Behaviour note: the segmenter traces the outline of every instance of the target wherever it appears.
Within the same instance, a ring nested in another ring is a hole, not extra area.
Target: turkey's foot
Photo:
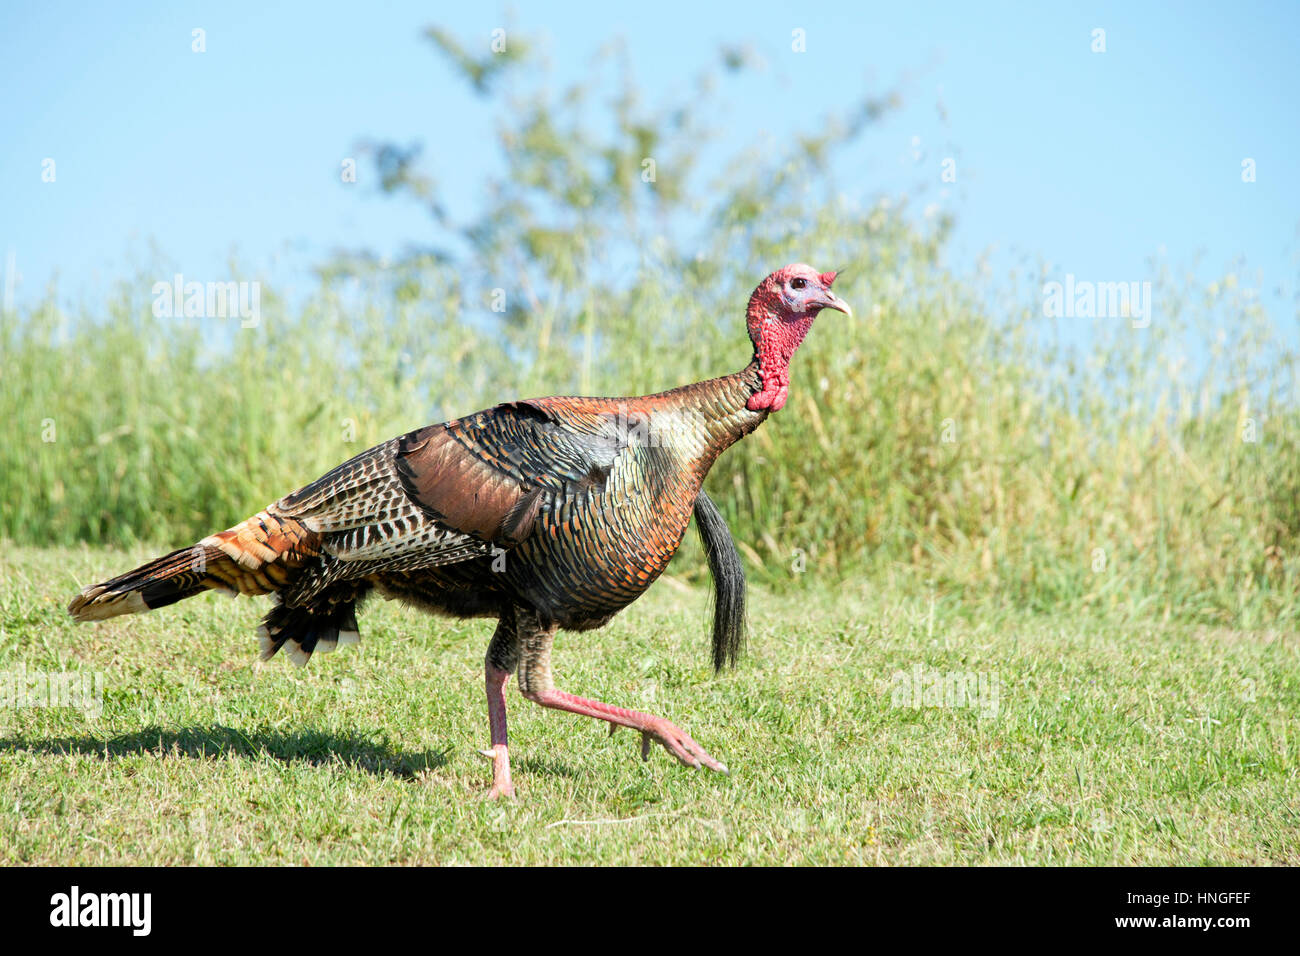
[[[657,741],[683,764],[695,768],[703,767],[729,775],[729,769],[710,755],[683,730],[663,718],[583,698],[556,690],[548,690],[526,694],[534,701],[549,708],[562,710],[607,721],[611,724],[611,734],[615,726],[626,726],[642,732],[642,757],[647,760],[651,740]]]
[[[508,747],[504,745],[496,745],[491,749],[478,752],[491,761],[493,766],[493,782],[491,787],[486,793],[484,799],[493,800],[500,798],[514,799],[515,794],[510,771]]]
[[[682,763],[696,768],[703,766],[714,771],[729,775],[729,770],[725,765],[713,758],[683,730],[665,719],[649,717],[652,726],[642,728],[641,755],[643,760],[648,760],[651,742],[657,740],[667,750]]]

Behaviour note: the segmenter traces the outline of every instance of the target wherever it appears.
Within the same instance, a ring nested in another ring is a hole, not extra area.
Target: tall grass
[[[691,262],[645,257],[633,280],[599,286],[574,252],[564,301],[538,301],[502,282],[513,302],[510,321],[494,323],[485,303],[459,301],[460,276],[432,263],[393,288],[387,278],[326,279],[302,306],[289,308],[264,286],[259,326],[242,330],[237,319],[154,318],[147,290],[170,271],[158,268],[123,284],[101,314],[71,313],[50,304],[0,318],[5,373],[0,381],[0,535],[20,543],[181,544],[230,524],[367,446],[411,428],[515,397],[558,393],[639,394],[734,370],[750,359],[742,312],[748,290],[770,269],[797,259],[847,271],[837,284],[858,315],[823,314],[796,358],[789,406],[719,462],[708,482],[758,579],[773,587],[799,587],[803,574],[897,580],[940,601],[1109,609],[1223,625],[1295,627],[1300,617],[1297,556],[1300,489],[1295,355],[1277,346],[1250,291],[1227,282],[1207,292],[1161,278],[1152,327],[1138,330],[1122,319],[1097,320],[1097,348],[1082,355],[1057,346],[1032,290],[992,309],[987,290],[938,266],[943,230],[916,229],[897,209],[826,206],[801,231],[751,236],[743,255],[728,257],[724,244]],[[689,578],[704,567],[691,546],[674,571]]]

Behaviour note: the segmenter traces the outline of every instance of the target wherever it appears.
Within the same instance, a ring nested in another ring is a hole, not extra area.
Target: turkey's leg
[[[655,739],[682,763],[695,768],[702,766],[723,773],[729,773],[726,766],[713,758],[683,730],[665,719],[565,693],[554,688],[550,666],[550,653],[555,631],[555,626],[544,627],[533,612],[517,610],[516,617],[518,624],[519,684],[521,692],[525,697],[546,707],[570,712],[609,722],[612,730],[617,726],[625,726],[642,732],[642,757],[647,760],[650,742]]]
[[[513,614],[502,616],[485,657],[485,681],[491,737],[491,749],[481,752],[493,761],[493,783],[486,795],[487,799],[515,796],[509,762],[505,688],[517,663],[518,653]]]

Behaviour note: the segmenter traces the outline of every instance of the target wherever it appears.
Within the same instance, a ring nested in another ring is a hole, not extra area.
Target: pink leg
[[[698,768],[702,765],[714,771],[729,774],[728,767],[713,758],[685,732],[665,719],[569,694],[552,688],[525,692],[526,696],[545,707],[557,709],[607,721],[611,724],[611,734],[616,726],[624,726],[642,731],[642,757],[647,760],[651,740],[657,740],[674,756],[685,765]]]
[[[493,784],[485,797],[492,799],[503,797],[513,798],[515,794],[512,782],[509,762],[505,694],[505,689],[510,677],[510,672],[496,668],[489,660],[485,665],[485,679],[488,704],[492,749],[480,752],[492,759],[493,767]]]

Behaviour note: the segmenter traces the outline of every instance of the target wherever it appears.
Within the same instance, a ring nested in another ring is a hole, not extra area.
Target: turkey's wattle
[[[402,599],[437,613],[498,619],[485,661],[494,778],[489,796],[513,795],[507,744],[504,687],[516,672],[522,694],[534,702],[642,731],[642,756],[655,739],[686,765],[727,771],[685,732],[661,718],[570,695],[555,688],[549,656],[556,629],[588,630],[599,627],[642,594],[667,566],[694,513],[715,581],[714,663],[719,668],[736,657],[744,629],[744,575],[726,524],[701,487],[716,457],[785,404],[789,386],[788,363],[821,308],[851,311],[830,289],[836,275],[793,264],[765,278],[750,298],[746,317],[755,357],[741,372],[651,395],[621,398],[552,397],[507,403],[454,421],[431,425],[376,446],[236,526],[104,583],[85,588],[68,606],[74,619],[86,621],[157,608],[208,590],[271,595],[275,601],[260,630],[263,660],[284,647],[296,664],[359,638],[355,606],[371,593]]]

